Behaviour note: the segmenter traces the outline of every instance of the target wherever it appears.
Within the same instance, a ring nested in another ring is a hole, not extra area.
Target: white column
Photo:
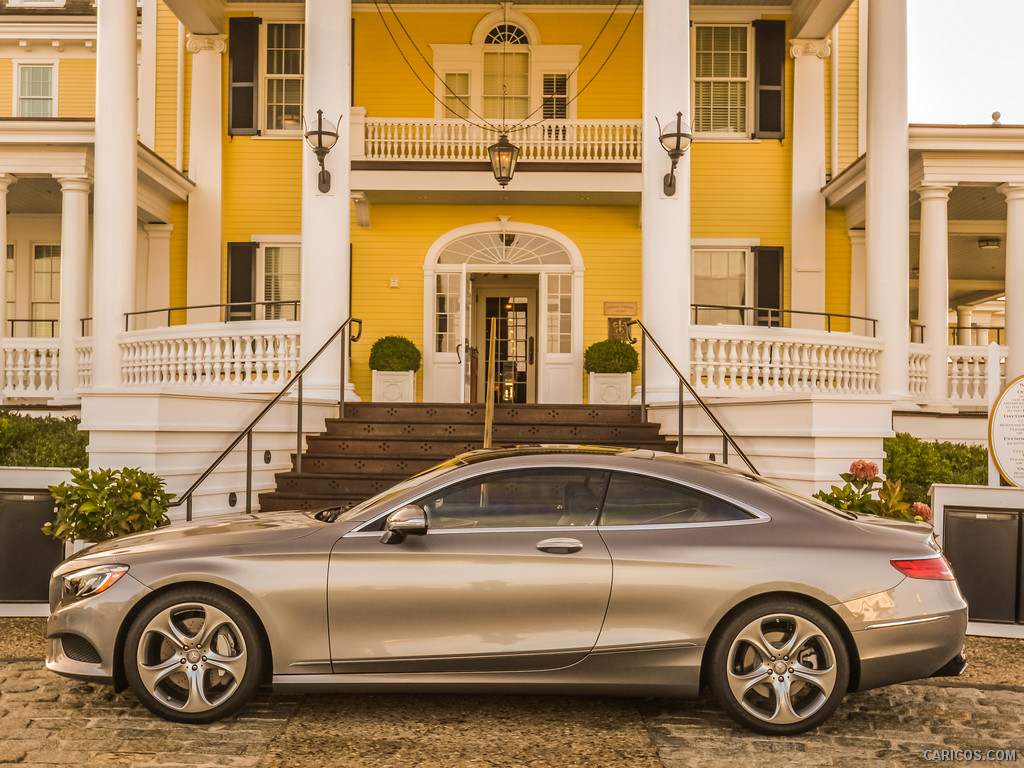
[[[226,48],[225,35],[207,35],[189,34],[187,48],[193,55],[192,74],[188,174],[196,186],[189,196],[188,216],[187,305],[217,304],[221,301],[222,206],[222,55]],[[189,312],[188,322],[215,322],[221,318],[218,309]]]
[[[849,229],[848,234],[850,239],[851,251],[850,315],[867,316],[866,291],[866,237],[864,229]],[[851,332],[870,336],[872,330],[869,324],[862,321],[851,321]]]
[[[97,390],[117,388],[121,380],[121,355],[118,338],[123,329],[124,313],[131,310],[135,284],[134,275],[137,240],[137,16],[135,4],[121,2],[106,2],[97,5],[98,25],[94,203],[93,274],[93,387]]]
[[[918,318],[924,329],[923,341],[929,355],[927,367],[928,379],[926,394],[929,405],[942,405],[948,403],[948,224],[948,201],[951,187],[942,185],[927,185],[919,188],[921,212],[920,265],[918,291]]]
[[[1004,184],[998,188],[1005,195],[1007,202],[1007,223],[1005,277],[1005,342],[1009,349],[1006,361],[1006,383],[1024,374],[1024,185],[1016,185]]]
[[[0,173],[0,247],[2,255],[3,267],[0,271],[0,339],[6,338],[8,334],[6,311],[6,263],[7,241],[7,194],[9,186],[17,180],[11,175]],[[3,352],[0,348],[0,402],[3,402],[3,391],[5,384],[5,362]]]
[[[332,124],[342,115],[337,143],[326,158],[325,166],[332,176],[330,192],[320,193],[317,181],[319,166],[312,150],[305,143],[302,148],[302,232],[301,359],[304,363],[320,348],[350,314],[350,145],[349,120],[351,108],[350,69],[351,37],[351,0],[307,0],[305,6],[305,91],[304,117],[307,124],[316,124],[318,108]],[[305,376],[305,393],[312,397],[337,400],[339,396],[341,345],[336,341]],[[346,381],[346,399],[355,399],[354,391]],[[381,336],[381,328],[372,333]]]
[[[974,333],[972,328],[973,316],[973,306],[957,306],[957,345],[969,346],[974,344]]]
[[[831,53],[828,39],[795,39],[790,41],[794,65],[794,102],[792,152],[792,198],[791,303],[794,310],[821,312],[825,311],[825,246],[826,216],[825,201],[821,191],[825,181],[825,138],[824,61]],[[793,327],[824,329],[822,318],[797,314],[792,317]]]
[[[869,0],[868,45],[866,188],[867,301],[868,315],[878,320],[878,335],[885,344],[879,359],[879,392],[895,399],[909,398],[908,360],[909,356],[909,216],[908,203],[909,179],[907,97],[907,19],[906,0]]]
[[[157,223],[144,225],[148,240],[148,272],[145,290],[145,309],[157,309],[170,307],[169,283],[170,261],[170,240],[174,225],[168,224]],[[166,314],[153,314],[145,317],[149,319],[140,324],[140,327],[156,327],[167,323]]]
[[[88,198],[91,186],[89,179],[82,177],[58,177],[62,194],[60,287],[60,324],[58,366],[58,393],[52,402],[57,405],[77,402],[75,391],[78,384],[78,366],[76,342],[81,335],[81,320],[86,313],[89,219]]]
[[[676,194],[670,197],[664,194],[663,180],[670,167],[670,161],[659,141],[657,119],[662,126],[675,125],[677,112],[682,112],[684,122],[690,123],[689,28],[689,0],[646,0],[643,15],[643,78],[642,247],[642,317],[644,323],[683,375],[689,376],[689,341],[691,290],[690,217],[690,162],[688,153],[681,158],[676,169]],[[647,382],[648,400],[675,400],[678,396],[678,381],[653,348],[648,345]]]

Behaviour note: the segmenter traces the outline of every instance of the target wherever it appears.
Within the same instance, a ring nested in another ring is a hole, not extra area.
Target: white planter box
[[[416,371],[376,371],[372,372],[372,401],[377,402],[415,402],[416,390]]]
[[[632,373],[589,373],[589,392],[588,403],[593,404],[626,404],[630,403]]]

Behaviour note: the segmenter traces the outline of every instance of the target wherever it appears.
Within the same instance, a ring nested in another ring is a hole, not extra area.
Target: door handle
[[[572,538],[551,538],[540,541],[537,545],[538,550],[554,554],[570,554],[582,550],[583,544],[579,540]]]
[[[534,365],[534,360],[535,338],[532,336],[528,337],[527,347],[528,365]]]
[[[461,348],[462,350],[462,344],[458,344],[456,348],[456,352],[458,360],[458,362],[461,366],[462,362]]]

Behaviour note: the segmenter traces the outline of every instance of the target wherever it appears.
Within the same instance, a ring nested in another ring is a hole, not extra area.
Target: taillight
[[[954,575],[948,562],[942,555],[923,558],[907,559],[890,559],[891,565],[909,578],[931,580],[955,580]]]

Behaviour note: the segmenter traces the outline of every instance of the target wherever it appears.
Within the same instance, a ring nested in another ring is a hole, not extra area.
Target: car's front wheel
[[[239,710],[257,690],[263,666],[263,651],[259,632],[247,609],[236,599],[213,590],[195,588],[174,591],[164,594],[145,607],[134,620],[127,634],[124,651],[124,666],[129,685],[142,703],[155,714],[175,722],[206,723],[220,719]]]
[[[795,734],[813,729],[829,717],[843,699],[849,680],[849,656],[844,643],[833,621],[818,609],[794,600],[772,600],[755,604],[733,616],[718,635],[710,659],[710,681],[713,693],[725,712],[752,730],[771,735]]]

